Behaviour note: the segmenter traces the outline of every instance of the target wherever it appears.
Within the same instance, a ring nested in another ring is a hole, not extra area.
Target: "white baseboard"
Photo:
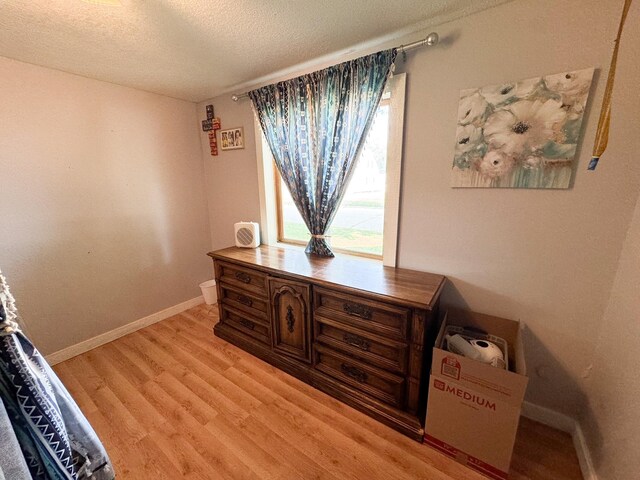
[[[44,357],[51,366],[86,352],[150,325],[161,321],[188,309],[204,303],[203,297],[199,296],[150,315],[94,337],[58,351]]]
[[[580,424],[576,420],[569,416],[551,409],[544,407],[525,401],[521,412],[523,416],[530,419],[551,427],[571,434],[584,480],[599,480],[594,468],[589,449]]]
[[[596,472],[586,440],[583,431],[579,422],[576,422],[576,428],[572,435],[574,444],[577,454],[584,480],[598,480],[598,476]]]
[[[576,428],[576,421],[572,418],[566,415],[551,409],[537,405],[527,401],[524,401],[521,414],[525,417],[551,427],[573,435]]]

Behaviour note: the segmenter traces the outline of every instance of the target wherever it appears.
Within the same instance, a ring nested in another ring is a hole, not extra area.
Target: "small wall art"
[[[218,154],[216,131],[221,128],[220,119],[214,116],[214,109],[213,105],[206,105],[206,115],[207,119],[202,121],[202,130],[208,134],[211,156],[217,156]]]
[[[451,183],[453,187],[528,188],[551,188],[560,189],[569,187],[584,114],[594,72],[593,68],[533,78],[515,82],[461,91],[459,104],[456,140]]]
[[[234,128],[225,130],[221,130],[221,149],[223,150],[244,149],[244,141],[243,128],[241,127]]]

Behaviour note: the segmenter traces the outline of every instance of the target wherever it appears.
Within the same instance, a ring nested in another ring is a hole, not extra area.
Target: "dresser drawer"
[[[261,319],[267,322],[268,302],[267,300],[252,293],[244,292],[238,287],[234,287],[221,282],[220,287],[221,296],[220,301],[224,304],[231,306],[236,309],[243,311],[253,316]]]
[[[404,378],[374,367],[347,356],[333,349],[319,344],[314,344],[314,361],[316,369],[338,380],[390,405],[401,408],[403,403],[405,380]]]
[[[316,314],[314,318],[315,341],[322,343],[356,357],[374,366],[404,374],[407,370],[407,345],[401,342],[376,335],[368,332]]]
[[[219,261],[216,261],[216,276],[219,282],[228,284],[237,287],[245,291],[267,297],[267,274],[259,271]]]
[[[336,292],[322,288],[316,287],[314,293],[315,314],[326,318],[339,320],[344,323],[384,336],[404,341],[407,337],[407,331],[410,315],[410,310],[405,308],[367,299],[357,296]]]
[[[221,305],[221,322],[269,346],[271,345],[271,338],[269,326],[258,319],[244,313],[226,305]]]

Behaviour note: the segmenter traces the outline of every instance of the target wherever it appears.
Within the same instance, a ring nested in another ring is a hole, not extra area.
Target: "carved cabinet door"
[[[309,363],[311,362],[310,341],[310,285],[299,282],[276,278],[269,278],[271,306],[271,318],[273,347],[275,351]]]

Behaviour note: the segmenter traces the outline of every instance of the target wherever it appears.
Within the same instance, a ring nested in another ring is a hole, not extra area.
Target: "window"
[[[342,202],[328,232],[331,248],[337,251],[348,251],[353,253],[370,255],[381,258],[383,251],[383,234],[387,148],[389,117],[389,103],[388,98],[381,102],[369,132]],[[278,241],[288,243],[306,244],[309,239],[308,230],[291,197],[280,175],[276,170],[276,183],[278,218]]]
[[[382,259],[386,265],[395,266],[400,183],[400,160],[402,145],[402,125],[403,121],[405,74],[399,74],[390,79],[364,144],[342,202],[328,232],[330,247],[337,253],[346,253]],[[262,217],[264,239],[267,244],[281,243],[305,246],[311,236],[274,164],[268,146],[257,124],[257,137],[263,140],[258,156],[261,189]]]

